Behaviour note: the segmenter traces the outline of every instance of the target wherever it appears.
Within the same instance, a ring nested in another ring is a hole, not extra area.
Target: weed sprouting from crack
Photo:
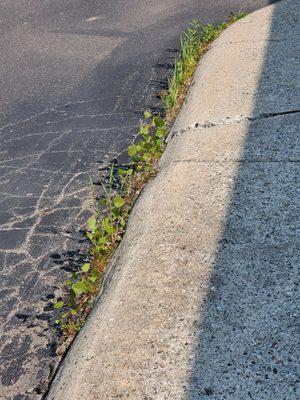
[[[122,238],[130,211],[135,200],[148,180],[155,175],[157,168],[157,163],[161,156],[165,146],[165,139],[167,131],[165,121],[158,115],[153,115],[146,111],[139,130],[140,140],[130,145],[127,151],[130,161],[124,168],[117,168],[113,163],[105,179],[100,179],[103,195],[100,199],[95,200],[96,212],[94,216],[89,218],[86,235],[91,244],[90,251],[90,262],[84,263],[79,271],[74,272],[71,278],[66,283],[68,290],[68,295],[66,300],[59,299],[54,305],[54,309],[62,309],[60,319],[56,321],[62,331],[65,338],[74,336],[80,329],[91,309],[103,277],[103,273],[113,252]]]
[[[199,60],[207,50],[212,41],[216,39],[222,32],[233,23],[245,16],[245,13],[241,13],[237,14],[232,14],[227,21],[216,26],[212,24],[208,24],[201,27],[198,20],[193,20],[190,27],[180,36],[180,51],[175,57],[172,77],[168,79],[168,90],[161,93],[161,98],[162,98],[165,110],[165,119],[170,123],[174,120],[180,109],[187,92],[192,77]]]
[[[128,147],[127,151],[129,158],[129,163],[120,168],[112,164],[105,178],[100,178],[103,196],[99,198],[94,197],[95,205],[95,215],[88,220],[86,235],[90,242],[89,262],[84,263],[66,282],[66,294],[65,299],[59,298],[54,305],[54,309],[61,309],[61,316],[56,322],[62,333],[61,345],[57,350],[57,354],[64,352],[83,325],[91,309],[102,282],[105,270],[112,254],[120,242],[125,231],[127,219],[134,203],[147,181],[155,176],[157,171],[157,165],[166,145],[166,139],[169,128],[178,113],[186,94],[198,61],[208,48],[209,44],[220,35],[220,33],[234,22],[246,15],[244,14],[231,15],[229,20],[217,26],[210,24],[201,27],[198,21],[194,20],[189,28],[180,36],[180,52],[175,56],[173,74],[168,80],[168,90],[160,94],[164,107],[164,116],[153,115],[148,111],[144,113],[144,118],[140,125],[139,140]]]

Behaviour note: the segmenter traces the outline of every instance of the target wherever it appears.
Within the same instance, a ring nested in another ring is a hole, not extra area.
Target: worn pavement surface
[[[60,369],[47,400],[141,399],[190,400],[296,400],[300,399],[299,358],[299,258],[300,254],[299,227],[300,58],[299,44],[300,20],[299,1],[285,0],[255,13],[236,23],[220,36],[200,63],[188,99],[171,133],[168,147],[161,161],[159,174],[146,188],[134,208],[125,237],[113,260],[97,305]]]
[[[221,21],[232,11],[237,11],[244,1],[232,0],[167,0],[163,1],[129,0],[84,0],[21,1],[3,0],[0,6],[0,77],[0,153],[1,157],[0,200],[0,264],[1,268],[0,285],[0,399],[23,399],[39,397],[38,392],[43,392],[58,358],[54,358],[54,338],[49,326],[54,321],[50,303],[54,293],[58,294],[70,271],[80,263],[83,251],[79,230],[85,223],[90,201],[90,194],[87,182],[89,175],[96,177],[99,166],[124,150],[135,136],[140,117],[144,109],[160,106],[156,95],[163,87],[174,48],[178,47],[178,35],[194,17],[199,17],[202,22]],[[249,10],[266,5],[269,1],[258,1],[249,5]]]

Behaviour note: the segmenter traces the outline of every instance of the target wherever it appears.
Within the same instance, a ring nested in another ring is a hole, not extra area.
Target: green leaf
[[[102,226],[104,226],[110,223],[110,219],[108,217],[104,218],[101,222]]]
[[[153,120],[156,126],[159,127],[164,127],[165,123],[163,119],[159,116],[155,116]]]
[[[53,306],[54,309],[60,309],[64,306],[64,302],[62,301],[57,301]]]
[[[151,113],[149,111],[145,111],[144,113],[144,117],[145,119],[149,119],[151,117]]]
[[[88,263],[84,263],[86,264],[83,264],[82,268],[82,272],[86,273],[87,272],[88,272],[90,268],[90,264]]]
[[[77,314],[77,310],[76,309],[72,309],[71,312],[72,315],[76,315]]]
[[[86,235],[91,242],[93,239],[93,234],[89,232],[87,232]]]
[[[98,242],[100,245],[106,243],[107,239],[107,237],[105,236],[103,236],[99,238],[98,241]]]
[[[102,225],[106,233],[111,234],[115,232],[115,228],[114,227],[111,223],[111,222],[110,218],[105,218],[104,220],[103,218]]]
[[[127,152],[128,150],[128,154],[131,158],[132,157],[137,153],[137,147],[135,145],[131,145],[129,146]]]
[[[94,231],[96,227],[96,219],[94,217],[90,217],[88,220],[88,226],[90,230]]]
[[[151,149],[153,145],[153,143],[145,143],[144,148],[144,150],[151,150]]]
[[[121,196],[117,195],[114,199],[114,206],[117,208],[121,208],[125,203],[125,201]]]
[[[123,221],[122,219],[120,223],[123,228],[126,224],[126,220],[124,218]]]
[[[163,127],[158,127],[156,131],[156,136],[160,138],[164,136],[165,136],[165,131]]]
[[[106,225],[104,228],[107,233],[109,234],[113,234],[115,232],[115,228],[111,225]]]
[[[69,304],[72,308],[76,308],[77,307],[76,302],[76,295],[73,289],[71,287],[70,291],[70,295]]]
[[[143,156],[144,160],[149,161],[151,159],[151,155],[148,151],[146,154],[145,152]]]
[[[114,217],[116,218],[114,219],[118,219],[118,218],[120,215],[120,210],[117,208],[113,208],[112,212]]]
[[[92,269],[89,279],[92,283],[95,283],[96,279],[97,280],[99,276],[99,271],[98,271],[94,269],[93,271]]]
[[[72,285],[72,289],[74,292],[76,296],[80,295],[89,291],[88,287],[85,282],[81,281],[78,281]]]
[[[140,129],[139,131],[141,135],[147,136],[149,133],[149,129],[147,125],[142,125],[141,124]]]
[[[127,175],[132,175],[133,171],[133,169],[131,168],[127,170],[125,169],[118,169],[118,173],[120,176]]]
[[[66,282],[67,287],[68,286],[71,286],[72,284],[72,282],[69,278]]]
[[[54,321],[56,322],[55,323],[58,325],[60,325],[61,321],[58,319]]]

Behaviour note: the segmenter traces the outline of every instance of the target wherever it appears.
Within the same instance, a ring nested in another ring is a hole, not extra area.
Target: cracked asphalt
[[[0,287],[0,400],[38,399],[43,395],[61,356],[55,356],[56,334],[52,327],[55,317],[51,309],[52,297],[59,294],[68,275],[81,261],[85,253],[85,243],[81,232],[91,209],[91,195],[87,177],[96,178],[102,164],[122,154],[135,137],[140,118],[145,109],[159,109],[160,103],[157,95],[164,87],[180,34],[195,16],[203,23],[221,21],[231,12],[238,10],[246,2],[235,0],[100,0],[42,0],[3,0],[0,6],[0,139],[0,247],[1,272]],[[272,1],[249,2],[248,11],[267,5]]]

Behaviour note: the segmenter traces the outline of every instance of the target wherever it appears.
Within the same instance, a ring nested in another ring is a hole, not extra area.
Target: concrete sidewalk
[[[298,1],[284,0],[244,18],[224,32],[201,61],[186,103],[173,128],[170,142],[161,162],[159,174],[146,188],[133,210],[126,235],[113,260],[101,295],[95,309],[66,358],[51,388],[48,399],[63,400],[98,400],[126,398],[136,400],[190,400],[210,398],[216,400],[296,400],[300,399],[299,376],[299,326],[296,322],[299,309],[299,207],[296,200],[299,181],[299,148],[300,102],[300,61],[299,57],[300,9]]]

